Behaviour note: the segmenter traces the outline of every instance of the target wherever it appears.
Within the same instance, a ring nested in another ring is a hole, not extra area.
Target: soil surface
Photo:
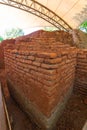
[[[70,98],[68,102],[67,103],[66,107],[58,121],[56,126],[55,130],[87,130],[87,128],[85,129],[83,129],[83,128],[87,121],[87,98],[86,96],[73,93]],[[10,95],[7,87],[5,76],[5,71],[2,70],[0,73],[0,80],[4,89],[6,100],[8,110],[9,114],[12,127],[12,130],[40,130],[42,129],[38,128],[36,124],[32,122],[28,116],[24,113],[18,105]]]

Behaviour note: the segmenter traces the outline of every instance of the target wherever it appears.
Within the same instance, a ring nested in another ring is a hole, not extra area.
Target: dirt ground
[[[87,98],[86,96],[73,93],[70,98],[63,113],[62,114],[57,123],[56,128],[55,130],[83,130],[83,128],[85,124],[87,121]],[[6,101],[9,113],[12,126],[12,130],[42,130],[40,129],[34,124],[36,123],[31,122],[31,121],[27,115],[21,110],[17,104],[12,98],[13,97],[10,97],[7,87],[5,77],[5,71],[1,71],[3,72],[0,72],[0,78],[2,85],[4,88],[5,95],[6,97]],[[85,130],[87,130],[86,128]]]

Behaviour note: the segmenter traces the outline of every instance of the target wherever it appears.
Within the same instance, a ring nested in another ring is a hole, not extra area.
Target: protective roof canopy
[[[74,28],[78,28],[79,25],[86,20],[87,20],[87,0],[35,0],[40,3],[54,12],[60,17],[74,29]],[[27,12],[21,11],[23,10],[16,9],[12,7],[7,7],[4,5],[0,4],[0,13],[1,11],[0,15],[1,19],[0,17],[0,23],[3,27],[3,23],[4,23],[7,25],[4,26],[16,25],[18,27],[24,28],[35,27],[50,26],[54,26],[52,25],[46,21],[34,15]],[[24,0],[17,0],[18,1],[22,3],[23,3]],[[3,19],[3,18],[7,18],[7,21],[5,21]],[[0,1],[1,3],[3,0],[1,0]],[[6,1],[8,0],[4,0],[5,1]],[[32,1],[34,0],[30,0]],[[25,0],[26,1],[28,0]],[[6,23],[7,22],[7,24]]]
[[[86,20],[87,20],[87,0],[36,0],[41,3],[53,11],[57,14],[63,19],[73,28],[78,28],[79,25]]]

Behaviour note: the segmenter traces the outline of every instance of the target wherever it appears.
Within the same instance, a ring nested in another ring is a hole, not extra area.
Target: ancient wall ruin
[[[0,69],[4,69],[5,68],[4,59],[4,49],[7,48],[12,49],[14,45],[15,41],[14,39],[9,39],[11,40],[5,40],[1,42],[3,43],[0,43]]]
[[[87,49],[87,33],[85,33],[80,30],[74,29],[76,30],[72,30],[71,34],[72,34],[74,44],[73,42],[73,46],[74,45],[78,47],[79,48],[83,49]]]
[[[87,49],[81,49],[78,51],[77,60],[76,72],[75,81],[75,86],[74,90],[77,94],[78,93],[82,94],[87,95]]]
[[[47,129],[54,126],[52,125],[55,124],[69,97],[72,91],[75,75],[76,60],[77,50],[75,47],[71,47],[69,44],[65,44],[60,42],[56,42],[55,38],[52,37],[48,35],[46,38],[46,32],[45,32],[44,36],[25,38],[27,39],[17,39],[13,48],[5,49],[4,53],[5,59],[5,67],[7,74],[7,79],[9,87],[9,89],[11,92],[13,97],[17,100],[19,104],[21,104],[25,111],[33,118],[42,125],[44,129]]]
[[[3,69],[4,67],[4,51],[2,45],[0,43],[0,69]]]
[[[48,42],[61,42],[66,44],[73,45],[73,39],[72,34],[69,33],[64,31],[54,31],[52,32],[41,30],[34,32],[28,35],[27,35],[20,37],[16,38],[16,41],[20,40],[24,40],[27,41],[25,40],[29,41],[29,39],[34,39],[34,37],[37,42],[39,40],[40,42],[42,37],[42,42],[45,42],[45,39],[48,39]],[[52,40],[49,40],[50,39]]]
[[[73,41],[72,35],[66,32],[62,31],[50,32],[46,32],[41,30],[26,36],[20,37],[14,40],[8,40],[3,42],[5,64],[5,68],[7,75],[7,80],[9,89],[12,95],[16,100],[23,108],[23,110],[27,112],[29,116],[45,129],[51,129],[56,122],[64,107],[69,97],[72,92],[73,86],[75,91],[81,92],[86,94],[87,76],[87,50],[79,49],[72,47],[74,45],[73,42],[75,39]]]

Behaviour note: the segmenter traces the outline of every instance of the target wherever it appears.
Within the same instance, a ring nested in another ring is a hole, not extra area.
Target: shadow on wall
[[[0,69],[4,69],[4,52],[2,44],[0,44]]]
[[[16,39],[6,39],[8,40],[3,40],[0,44],[0,69],[4,69],[5,68],[4,59],[4,49],[6,48],[13,49],[14,48],[15,40]]]

